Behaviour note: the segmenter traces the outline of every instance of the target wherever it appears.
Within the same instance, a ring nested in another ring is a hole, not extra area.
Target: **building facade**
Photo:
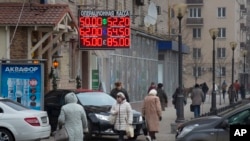
[[[215,84],[219,86],[225,79],[228,85],[232,83],[232,75],[234,76],[234,80],[240,80],[239,74],[243,72],[243,58],[242,53],[246,48],[246,25],[247,11],[246,0],[223,0],[219,1],[213,0],[180,0],[177,2],[182,2],[187,4],[187,12],[184,18],[184,22],[182,32],[183,42],[190,47],[190,54],[185,55],[183,65],[183,79],[185,87],[192,87],[195,83],[199,83],[207,82],[208,85],[211,91],[212,89],[212,80],[213,64],[212,60],[213,52],[213,41],[209,33],[209,29],[214,28],[218,28],[219,32],[217,37],[215,41]],[[236,42],[237,44],[236,48],[234,51],[234,70],[233,75],[232,72],[232,56],[233,52],[230,46],[230,42]]]

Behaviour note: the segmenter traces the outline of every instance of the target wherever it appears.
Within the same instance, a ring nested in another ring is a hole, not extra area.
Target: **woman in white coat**
[[[88,129],[87,122],[86,114],[84,109],[81,105],[77,104],[77,98],[75,94],[71,92],[72,93],[68,93],[65,97],[65,101],[67,104],[63,106],[62,106],[60,114],[58,120],[59,127],[61,126],[65,126],[69,136],[69,141],[83,141],[83,136],[84,138],[83,131]]]
[[[116,104],[113,105],[111,109],[111,114],[117,115],[116,116],[115,124],[114,126],[115,130],[119,133],[119,137],[118,141],[124,141],[124,136],[126,133],[126,129],[127,125],[131,125],[133,120],[133,117],[131,105],[126,101],[125,95],[121,92],[120,91],[117,95],[116,100],[117,100]]]

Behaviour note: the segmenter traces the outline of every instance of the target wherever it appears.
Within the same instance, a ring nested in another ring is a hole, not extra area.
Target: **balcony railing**
[[[203,25],[203,18],[187,18],[186,23],[188,25]]]
[[[203,0],[186,0],[186,4],[189,5],[203,5]]]

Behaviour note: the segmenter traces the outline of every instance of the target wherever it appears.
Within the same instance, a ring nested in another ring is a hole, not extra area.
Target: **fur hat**
[[[124,99],[125,99],[125,95],[121,92],[118,92],[117,94],[117,98],[119,96],[120,97]]]
[[[155,89],[151,89],[153,90],[150,90],[148,94],[151,95],[157,95],[157,91]]]

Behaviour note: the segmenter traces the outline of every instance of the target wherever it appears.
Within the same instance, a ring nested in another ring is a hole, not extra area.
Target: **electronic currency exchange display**
[[[79,36],[80,48],[83,49],[108,49],[125,48],[129,48],[130,46],[131,40],[130,36],[131,32],[130,25],[130,13],[129,11],[125,11],[103,10],[93,11],[91,10],[80,10],[79,13]]]

